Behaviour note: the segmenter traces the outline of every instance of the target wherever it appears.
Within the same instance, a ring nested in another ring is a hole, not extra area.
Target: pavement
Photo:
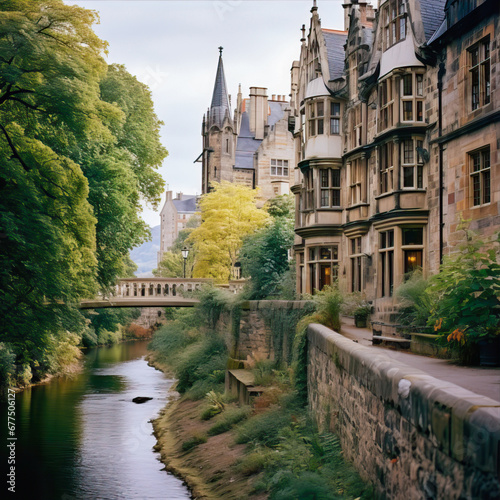
[[[470,367],[455,365],[452,361],[396,350],[392,348],[372,344],[372,331],[368,328],[358,328],[354,326],[354,319],[347,317],[342,317],[341,335],[370,348],[382,351],[390,358],[418,369],[438,379],[452,383],[478,394],[486,396],[500,403],[500,368]]]

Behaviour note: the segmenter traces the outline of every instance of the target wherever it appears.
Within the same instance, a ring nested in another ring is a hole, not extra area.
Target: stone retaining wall
[[[310,408],[320,427],[339,434],[345,456],[354,463],[363,477],[373,483],[381,498],[412,500],[443,499],[500,499],[499,475],[500,435],[500,403],[457,386],[434,378],[421,371],[391,359],[383,354],[349,340],[321,325],[310,325],[308,332],[308,384]]]
[[[266,359],[286,359],[291,352],[290,340],[295,334],[295,323],[289,327],[289,331],[285,332],[281,335],[274,335],[272,329],[273,318],[281,314],[287,314],[291,317],[291,310],[304,310],[304,315],[310,301],[285,301],[275,300],[273,301],[244,301],[237,312],[239,318],[231,320],[233,328],[237,330],[237,334],[233,336],[233,345],[229,348],[233,358],[248,361],[258,361]],[[226,316],[221,319],[222,328],[227,328],[229,321]],[[232,315],[236,314],[233,309]]]

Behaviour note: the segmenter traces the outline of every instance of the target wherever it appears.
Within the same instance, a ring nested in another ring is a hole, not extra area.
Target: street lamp
[[[182,250],[182,256],[184,260],[184,268],[183,266],[184,272],[184,278],[186,278],[186,261],[188,257],[189,253],[189,249],[186,247],[185,246]]]

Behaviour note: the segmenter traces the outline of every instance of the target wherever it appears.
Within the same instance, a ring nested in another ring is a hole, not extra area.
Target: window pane
[[[334,116],[339,116],[340,114],[340,103],[336,103],[332,102],[331,105],[331,115]]]
[[[479,174],[477,174],[472,176],[473,188],[473,205],[479,205],[481,204],[480,191],[480,178]]]
[[[412,89],[412,80],[413,74],[408,74],[410,75],[404,75],[403,80],[403,95],[407,96],[411,96],[413,94]]]
[[[404,151],[403,160],[404,164],[413,164],[414,160],[413,144],[413,140],[405,140],[407,141],[403,141],[403,145]]]
[[[410,187],[414,187],[414,167],[404,167],[403,170],[404,184],[403,184],[405,188]]]
[[[391,230],[387,232],[388,236],[388,246],[389,248],[394,246],[394,230]]]
[[[327,189],[322,189],[321,192],[321,207],[329,207],[329,190]]]
[[[320,259],[323,260],[331,260],[331,248],[327,247],[322,247],[320,250]]]
[[[412,101],[404,101],[403,104],[403,120],[406,121],[412,121],[413,119],[412,105]]]
[[[339,134],[340,132],[340,119],[338,118],[331,118],[330,124],[331,122],[331,128],[330,133],[333,134]]]
[[[277,175],[276,171],[276,167],[274,166],[272,166],[271,169],[271,175]]]
[[[422,189],[423,187],[423,168],[422,166],[418,166],[417,169],[417,188]]]
[[[406,274],[415,270],[422,267],[422,250],[413,250],[411,251],[405,251],[404,254],[404,270],[405,274]]]
[[[340,190],[336,189],[334,190],[332,190],[332,206],[338,207],[339,205],[340,207]]]
[[[423,228],[410,228],[408,229],[403,229],[403,245],[423,245]]]
[[[484,171],[482,176],[483,178],[483,203],[490,203],[490,172],[491,171],[488,170]]]
[[[324,115],[324,105],[323,101],[321,101],[317,103],[317,116],[320,117]]]
[[[284,176],[288,176],[289,175],[288,170],[289,169],[285,167],[284,169],[283,167],[283,174]]]
[[[311,120],[309,123],[309,134],[310,136],[314,136],[316,135],[315,130],[315,120]]]
[[[328,169],[324,169],[322,170],[321,171],[321,187],[329,187]]]
[[[332,187],[340,187],[340,170],[338,169],[332,169]]]
[[[417,87],[417,96],[423,96],[423,75],[418,74],[416,75]]]
[[[322,119],[318,119],[317,122],[317,131],[318,135],[323,134],[324,132],[324,120]]]
[[[419,121],[423,121],[423,101],[419,101],[421,100],[417,101],[416,102],[416,120]]]

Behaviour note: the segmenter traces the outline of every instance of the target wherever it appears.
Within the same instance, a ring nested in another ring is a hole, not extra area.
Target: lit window
[[[330,245],[326,246],[309,248],[309,280],[311,293],[317,290],[321,290],[326,286],[331,286],[338,277],[338,270],[339,256],[338,245]]]
[[[283,176],[288,177],[289,173],[288,164],[288,160],[275,159],[271,159],[271,175],[274,176]]]
[[[489,40],[480,42],[470,49],[469,50],[470,65],[471,85],[471,102],[472,110],[475,110],[485,105],[490,103],[490,45]]]
[[[491,183],[490,160],[490,148],[488,147],[468,154],[469,155],[470,171],[470,186],[472,206],[477,206],[490,203],[491,199]]]
[[[404,263],[404,274],[409,278],[409,273],[422,268],[423,248],[423,227],[418,228],[402,228],[402,247]]]
[[[319,169],[321,186],[320,195],[320,207],[324,208],[340,207],[340,169]]]

